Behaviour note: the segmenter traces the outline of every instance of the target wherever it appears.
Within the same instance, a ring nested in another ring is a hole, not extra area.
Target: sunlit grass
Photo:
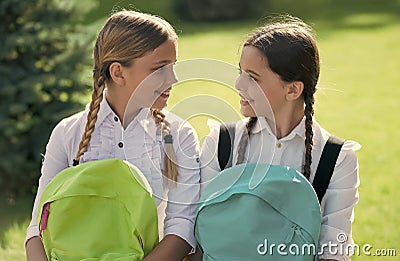
[[[0,246],[0,261],[19,261],[25,260],[25,252],[24,248],[23,243],[25,239],[25,230],[28,225],[28,221],[21,223],[13,223],[7,230],[4,234],[2,243]]]

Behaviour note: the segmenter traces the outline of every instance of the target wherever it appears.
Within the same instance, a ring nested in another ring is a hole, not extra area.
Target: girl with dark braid
[[[248,36],[243,46],[240,61],[240,75],[237,80],[236,87],[241,97],[241,113],[247,118],[237,123],[233,148],[233,165],[248,162],[256,162],[293,167],[300,172],[312,183],[323,148],[329,137],[330,133],[321,127],[314,118],[314,96],[320,71],[319,53],[311,28],[299,19],[291,17],[280,17],[279,21],[274,21],[256,30]],[[360,147],[358,143],[351,141],[346,141],[340,152],[335,168],[326,193],[321,202],[322,220],[319,246],[343,243],[338,241],[338,235],[344,233],[348,239],[346,244],[352,244],[351,228],[354,217],[354,207],[358,201],[358,189],[359,183],[357,158],[354,152]],[[216,155],[219,133],[219,124],[211,124],[211,131],[204,141],[201,156],[202,167],[201,180],[203,187],[221,170]],[[349,256],[344,253],[329,253],[329,248],[322,248],[318,257],[322,260],[350,260]]]
[[[28,260],[47,260],[36,223],[36,216],[40,196],[46,186],[61,170],[84,162],[112,158],[124,159],[137,167],[147,179],[152,189],[158,209],[160,240],[160,244],[143,260],[182,260],[196,245],[193,231],[194,221],[199,194],[199,151],[197,138],[193,129],[174,116],[170,122],[168,113],[162,110],[166,105],[171,87],[177,80],[172,66],[177,60],[177,34],[169,23],[157,16],[124,10],[111,15],[99,33],[94,48],[93,92],[91,102],[84,111],[62,120],[53,131],[47,146],[37,193],[33,209],[32,220],[27,230],[26,251]],[[125,117],[129,105],[129,117]]]

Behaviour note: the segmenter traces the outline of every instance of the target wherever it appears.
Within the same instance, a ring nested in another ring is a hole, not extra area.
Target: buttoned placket
[[[118,117],[119,116],[114,115],[113,117],[114,127],[115,133],[114,131],[115,139],[115,144],[116,148],[115,149],[115,157],[117,158],[126,160],[125,151],[125,147],[123,135],[124,130]]]
[[[275,141],[274,143],[275,145],[275,149],[273,159],[273,164],[276,165],[280,165],[285,145],[284,141],[278,140],[274,137]]]

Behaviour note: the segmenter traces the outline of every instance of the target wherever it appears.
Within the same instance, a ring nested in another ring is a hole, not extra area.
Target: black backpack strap
[[[344,143],[344,140],[333,135],[331,135],[325,145],[318,165],[314,179],[312,184],[317,195],[320,204],[325,194],[332,176],[336,163],[338,157],[342,147]]]
[[[220,167],[221,171],[232,166],[233,151],[233,147],[235,136],[235,130],[236,122],[231,122],[233,123],[225,123],[227,124],[222,123],[220,126],[220,129],[218,145],[218,160]]]

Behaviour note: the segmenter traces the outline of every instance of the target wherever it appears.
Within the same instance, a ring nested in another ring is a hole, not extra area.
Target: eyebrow
[[[259,74],[253,70],[252,69],[248,69],[244,71],[248,72],[246,73],[250,73],[253,74],[258,77],[261,77],[260,74]],[[241,68],[240,62],[239,64],[239,68]]]
[[[171,62],[171,60],[162,60],[155,63],[154,62],[155,65],[164,64],[168,64],[176,62],[178,60],[174,59],[176,60]]]

